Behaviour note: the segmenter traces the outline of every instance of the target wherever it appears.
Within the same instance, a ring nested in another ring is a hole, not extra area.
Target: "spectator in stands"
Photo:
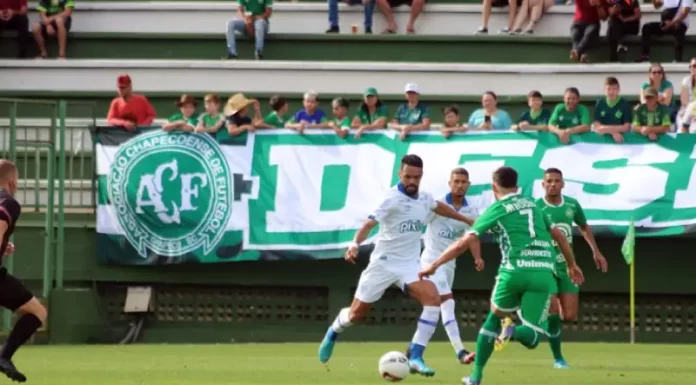
[[[269,103],[273,111],[267,115],[260,124],[257,125],[257,128],[284,128],[288,120],[287,116],[286,116],[289,110],[289,105],[286,98],[279,95],[273,95],[270,100]]]
[[[649,87],[643,91],[644,103],[639,106],[634,115],[633,124],[634,131],[642,135],[647,137],[651,140],[657,140],[659,135],[669,132],[672,125],[672,121],[670,117],[670,110],[663,104],[659,103],[659,93],[654,87]]]
[[[641,33],[641,54],[638,60],[640,62],[646,62],[650,60],[650,54],[652,38],[667,35],[673,35],[675,40],[674,51],[674,59],[677,63],[682,61],[686,32],[689,26],[689,13],[693,5],[693,0],[653,0],[653,4],[656,9],[662,7],[661,18],[661,22],[653,22],[644,24]]]
[[[15,30],[17,33],[17,40],[18,58],[26,58],[29,34],[29,21],[27,15],[28,5],[26,0],[0,0],[0,36],[4,30]]]
[[[394,19],[392,9],[404,5],[409,5],[411,9],[409,20],[406,27],[407,34],[415,34],[415,24],[416,20],[422,11],[425,4],[425,0],[374,0],[387,21],[387,28],[383,33],[393,34],[397,32],[397,26]]]
[[[632,119],[632,110],[629,102],[619,95],[620,87],[618,80],[614,77],[608,77],[605,81],[604,87],[605,95],[597,100],[595,106],[592,130],[598,134],[605,135],[611,135],[616,143],[624,143],[623,133],[629,132]]]
[[[118,77],[117,82],[119,96],[113,99],[110,105],[107,117],[107,124],[113,126],[119,126],[124,128],[129,131],[135,131],[137,126],[151,126],[156,116],[156,112],[146,97],[138,94],[133,94],[132,82],[130,77],[124,74]]]
[[[359,139],[363,132],[386,128],[388,116],[387,106],[380,101],[376,88],[372,87],[366,89],[363,100],[352,122],[352,127],[357,129],[355,135],[355,139]]]
[[[642,84],[640,98],[641,103],[645,103],[644,91],[648,88],[651,87],[658,91],[658,102],[668,108],[671,112],[670,119],[675,122],[679,109],[675,99],[673,85],[667,78],[663,67],[659,64],[652,64],[649,68],[649,75],[648,80]]]
[[[544,13],[548,11],[555,3],[555,0],[523,0],[519,8],[512,31],[513,34],[522,34],[529,35],[533,34],[534,28],[541,19]],[[529,22],[523,30],[523,25],[527,20],[529,17]]]
[[[198,117],[198,122],[195,131],[198,133],[207,133],[215,137],[217,132],[225,125],[225,116],[219,111],[220,107],[220,102],[218,96],[215,94],[209,94],[204,97],[205,112]]]
[[[543,95],[538,91],[530,91],[527,96],[527,102],[529,109],[522,113],[516,124],[510,128],[514,131],[547,131],[551,113],[548,109],[543,107]]]
[[[227,130],[218,130],[216,138],[218,142],[227,142],[235,137],[241,137],[248,132],[255,132],[254,120],[260,120],[261,115],[259,101],[247,98],[242,93],[238,93],[229,98],[223,111],[224,114],[227,118]],[[255,115],[252,119],[249,113],[249,106],[253,104]]]
[[[390,128],[400,132],[399,136],[401,140],[405,139],[408,134],[415,131],[429,130],[431,123],[428,106],[420,101],[420,88],[415,83],[410,83],[405,86],[405,94],[407,103],[400,105],[389,127]]]
[[[609,0],[609,7],[608,11],[609,15],[607,37],[609,44],[609,56],[611,62],[617,62],[619,59],[618,53],[627,51],[627,47],[623,43],[623,39],[627,36],[632,35],[634,36],[638,34],[640,27],[640,23],[641,13],[639,0]]]
[[[464,133],[469,129],[460,123],[460,115],[459,110],[457,106],[450,106],[443,109],[444,117],[444,123],[440,130],[441,134],[446,138],[450,138],[452,134],[459,132]]]
[[[314,91],[309,91],[304,94],[303,103],[304,108],[296,112],[292,120],[286,127],[294,129],[300,134],[303,134],[305,129],[310,128],[329,128],[328,121],[326,114],[322,110],[318,108],[319,103],[318,94]]]
[[[351,120],[348,116],[349,102],[347,99],[339,97],[332,101],[332,111],[334,116],[332,120],[328,122],[329,128],[333,129],[338,136],[342,138],[346,138],[351,128]]]
[[[237,18],[228,21],[226,34],[228,53],[227,59],[233,59],[237,58],[236,42],[236,33],[245,34],[255,37],[255,57],[258,61],[263,58],[263,53],[265,38],[269,29],[269,20],[272,14],[272,0],[238,0]]]
[[[508,25],[497,32],[500,34],[508,34],[512,31],[518,7],[522,4],[523,0],[483,0],[482,8],[482,26],[477,30],[477,34],[488,34],[488,25],[491,13],[492,13],[492,8],[500,8],[509,7],[508,14]]]
[[[564,92],[564,103],[558,104],[552,112],[548,127],[549,131],[557,135],[560,141],[564,144],[568,144],[571,139],[571,135],[584,133],[590,131],[590,126],[591,122],[589,109],[580,103],[580,94],[577,88],[571,87]]]
[[[197,104],[193,96],[184,94],[180,98],[176,103],[176,106],[180,111],[170,116],[167,123],[163,127],[163,131],[172,131],[179,130],[189,132],[193,132],[198,124],[198,120],[199,114],[196,112]]]
[[[692,133],[696,132],[696,119],[696,101],[692,101],[684,110],[680,119],[679,128],[679,132],[684,133]]]
[[[578,0],[575,4],[575,12],[570,31],[571,35],[572,48],[570,54],[571,60],[585,63],[589,62],[589,51],[597,45],[599,38],[600,26],[600,22],[608,17],[605,0]]]
[[[71,27],[72,15],[72,11],[74,7],[74,0],[40,0],[37,7],[40,14],[40,22],[33,25],[33,31],[34,37],[40,52],[40,57],[45,58],[48,56],[45,41],[48,36],[56,36],[58,43],[58,58],[66,58],[67,35]]]
[[[364,7],[364,32],[371,35],[372,31],[373,14],[375,5],[375,0],[344,0],[347,5],[357,5],[362,4]],[[338,8],[339,0],[328,0],[329,24],[329,28],[325,33],[340,33],[339,24],[339,16]]]
[[[478,130],[510,130],[512,126],[512,122],[508,112],[497,108],[497,96],[493,91],[488,91],[483,94],[481,101],[482,107],[472,112],[468,120],[468,128]]]
[[[696,95],[696,58],[692,58],[689,65],[690,71],[690,75],[686,76],[682,81],[680,96],[680,104],[681,108],[677,117],[677,127],[682,127],[682,120],[687,106],[696,99],[693,95]]]

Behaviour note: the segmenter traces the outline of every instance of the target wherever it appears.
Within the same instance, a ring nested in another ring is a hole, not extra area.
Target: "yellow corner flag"
[[[635,343],[635,224],[632,218],[624,240],[621,250],[625,260],[629,266],[630,276],[630,287],[629,291],[630,299],[630,304],[629,308],[630,314],[630,340],[631,344]]]

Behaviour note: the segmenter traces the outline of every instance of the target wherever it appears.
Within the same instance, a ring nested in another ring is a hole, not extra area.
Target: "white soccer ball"
[[[379,361],[379,372],[384,380],[392,382],[397,382],[402,380],[411,373],[407,358],[404,353],[394,351],[384,354]]]

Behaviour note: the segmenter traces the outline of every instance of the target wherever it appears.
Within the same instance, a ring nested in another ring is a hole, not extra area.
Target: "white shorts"
[[[418,273],[420,270],[420,263],[416,260],[410,261],[378,260],[371,260],[367,267],[361,274],[354,297],[360,301],[366,303],[373,303],[379,300],[390,286],[394,285],[404,291],[408,285],[419,280]]]
[[[439,267],[433,275],[428,278],[436,285],[439,295],[442,296],[447,295],[452,293],[452,288],[454,280],[456,264],[450,262],[446,264]],[[422,260],[420,264],[424,267],[431,263]]]

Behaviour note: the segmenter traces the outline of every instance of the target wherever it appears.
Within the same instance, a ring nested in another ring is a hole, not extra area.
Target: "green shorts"
[[[555,275],[556,285],[552,293],[556,295],[567,294],[579,294],[579,286],[572,282],[571,278],[568,275],[565,266],[561,267],[557,267],[557,271]]]
[[[491,299],[492,304],[500,311],[511,313],[517,311],[518,316],[524,324],[540,332],[545,335],[544,325],[548,316],[551,296],[556,285],[556,280],[552,271],[527,271],[523,272],[499,272],[493,291]]]

